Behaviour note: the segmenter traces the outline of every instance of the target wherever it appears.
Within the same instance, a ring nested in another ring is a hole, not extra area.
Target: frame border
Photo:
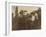
[[[13,2],[9,2],[5,1],[5,34],[7,37],[7,30],[8,32],[7,27],[7,8],[8,4],[7,6],[8,3],[10,6],[11,3],[22,4],[26,4],[37,5],[45,5],[43,4],[39,3],[41,4],[35,3],[21,3]]]

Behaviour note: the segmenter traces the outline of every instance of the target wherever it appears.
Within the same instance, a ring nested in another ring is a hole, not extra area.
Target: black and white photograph
[[[33,6],[11,6],[12,8],[11,7],[12,13],[12,31],[19,30],[36,30],[41,29],[41,7]]]

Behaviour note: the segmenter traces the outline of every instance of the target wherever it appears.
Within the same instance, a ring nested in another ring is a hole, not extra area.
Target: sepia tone
[[[41,29],[41,8],[40,7],[30,6],[12,6],[12,30],[32,30],[37,29],[35,30],[40,29]]]

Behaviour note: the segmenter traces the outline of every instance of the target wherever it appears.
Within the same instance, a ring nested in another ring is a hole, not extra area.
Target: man
[[[33,12],[31,14],[32,17],[31,20],[34,21],[36,20],[34,19],[38,20],[38,15],[37,11]]]

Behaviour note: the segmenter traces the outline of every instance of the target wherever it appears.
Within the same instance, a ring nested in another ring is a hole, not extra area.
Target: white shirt
[[[39,14],[35,13],[36,19],[38,19],[38,15]]]
[[[34,21],[35,21],[35,16],[32,16],[31,20]]]

